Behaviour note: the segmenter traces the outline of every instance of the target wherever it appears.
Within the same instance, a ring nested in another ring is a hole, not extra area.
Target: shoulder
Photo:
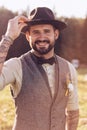
[[[63,62],[64,64],[64,62],[67,63],[69,62],[65,59],[57,55],[55,55],[56,59],[59,61]]]
[[[5,61],[4,65],[12,68],[17,68],[17,69],[21,67],[21,63],[20,58],[14,57],[16,58],[12,58],[6,61]]]
[[[67,60],[57,55],[56,56],[57,60],[59,60],[63,62],[64,64],[64,62],[68,64],[70,71],[72,71],[76,72],[76,70],[74,66]]]
[[[27,52],[19,57],[20,60],[24,59],[29,58],[31,53],[30,52],[29,50],[28,52]]]
[[[61,62],[63,67],[67,65],[69,69],[70,74],[72,79],[76,79],[77,77],[77,72],[74,66],[67,60],[57,55],[56,54],[56,59],[60,62]]]
[[[67,62],[70,70],[71,76],[72,78],[76,78],[77,76],[77,72],[74,66],[69,62]]]
[[[56,62],[60,68],[64,69],[65,71],[67,69],[69,72],[69,68],[68,61],[67,60],[57,55],[55,55]]]

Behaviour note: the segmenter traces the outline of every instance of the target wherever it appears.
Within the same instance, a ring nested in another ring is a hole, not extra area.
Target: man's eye
[[[45,30],[45,33],[50,33],[50,30]]]
[[[40,33],[38,31],[35,31],[31,32],[35,35]]]

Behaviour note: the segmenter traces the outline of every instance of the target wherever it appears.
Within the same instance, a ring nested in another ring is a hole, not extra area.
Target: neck
[[[42,54],[44,55],[38,53],[38,52],[32,49],[31,52],[35,54],[36,56],[41,57],[45,59],[48,59],[54,56],[54,47],[51,51],[46,54]]]

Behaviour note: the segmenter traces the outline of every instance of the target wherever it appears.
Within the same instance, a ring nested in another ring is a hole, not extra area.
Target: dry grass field
[[[78,130],[87,130],[87,67],[83,67],[85,68],[79,68],[78,71],[78,88],[79,100],[80,114],[80,118],[79,123]]]
[[[10,90],[9,86],[8,86],[2,91],[0,91],[0,130],[11,130],[12,124],[13,124],[14,116],[15,111],[14,102],[12,98],[9,90]],[[80,118],[78,128],[78,130],[87,130],[87,69],[86,67],[84,68],[80,68],[77,70],[78,74],[78,88],[79,100],[80,114]]]

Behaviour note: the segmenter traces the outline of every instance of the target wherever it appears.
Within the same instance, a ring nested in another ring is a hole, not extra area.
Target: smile
[[[46,42],[41,42],[36,45],[39,47],[48,47],[50,45]]]

